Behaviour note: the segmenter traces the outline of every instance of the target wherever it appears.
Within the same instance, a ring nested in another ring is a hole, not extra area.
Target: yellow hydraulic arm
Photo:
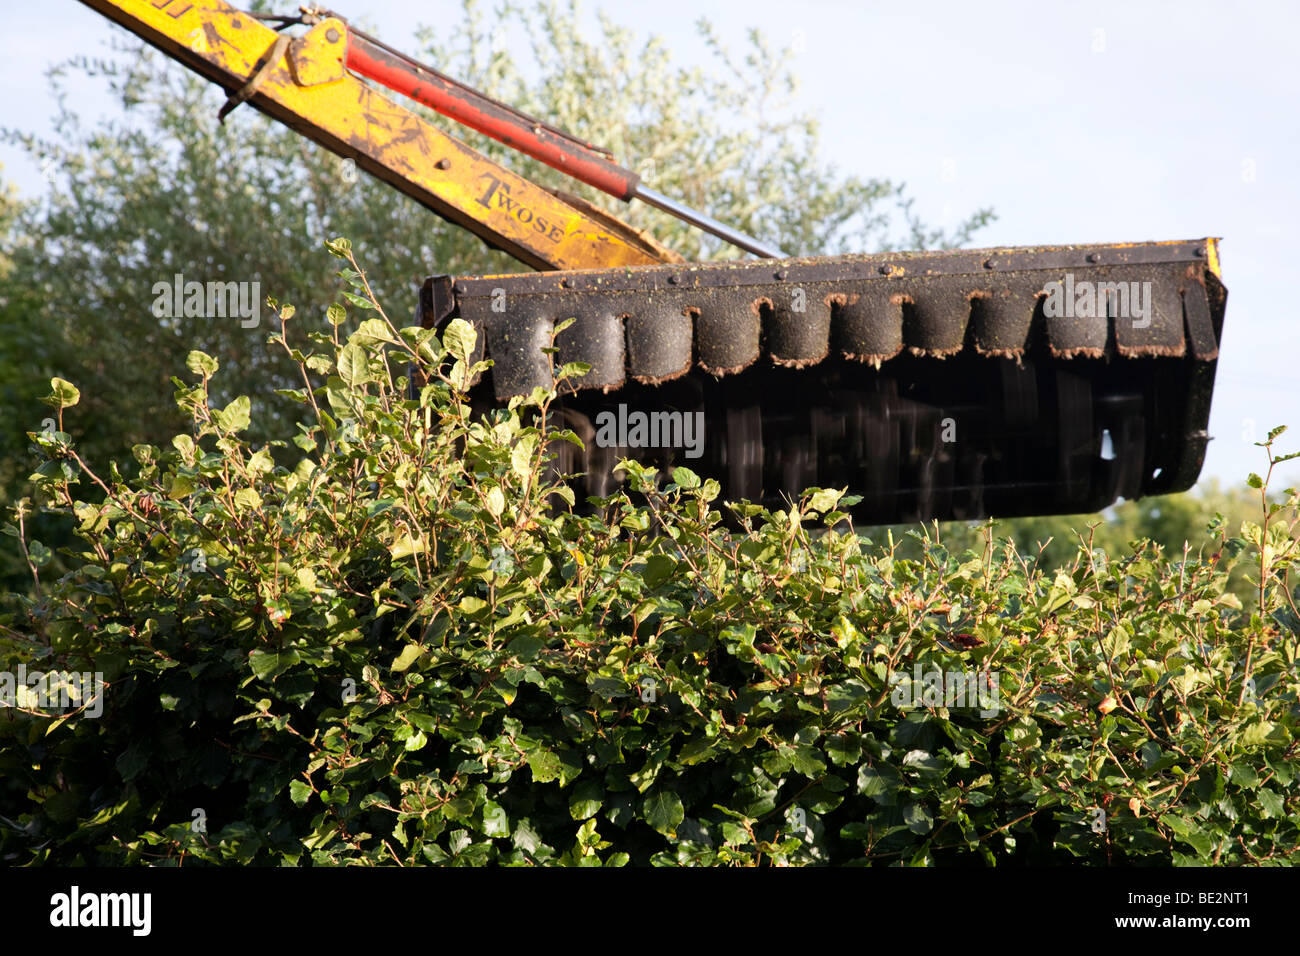
[[[81,0],[230,93],[231,105],[244,101],[392,185],[441,216],[536,269],[594,269],[679,262],[682,258],[621,221],[577,199],[566,200],[497,164],[443,132],[412,111],[382,95],[346,69],[347,27],[335,17],[323,18],[304,35],[292,39],[220,0]]]

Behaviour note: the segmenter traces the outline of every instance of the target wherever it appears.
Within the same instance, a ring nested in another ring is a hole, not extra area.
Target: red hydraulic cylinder
[[[399,57],[349,31],[346,65],[349,70],[379,83],[575,178],[624,201],[629,201],[637,192],[639,176],[609,160],[597,151],[528,119],[480,94],[432,71]]]

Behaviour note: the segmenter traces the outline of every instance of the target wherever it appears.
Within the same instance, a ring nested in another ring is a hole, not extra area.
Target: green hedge
[[[1048,573],[987,532],[981,548],[954,555],[927,534],[917,561],[854,534],[838,491],[813,488],[785,512],[738,505],[743,531],[722,526],[716,485],[681,469],[662,477],[626,463],[630,487],[594,515],[574,515],[568,490],[547,478],[547,448],[577,437],[544,427],[553,392],[514,402],[487,424],[471,419],[464,396],[473,331],[456,321],[444,333],[396,328],[373,300],[345,241],[335,242],[361,323],[344,338],[344,308],[331,309],[336,334],[296,344],[290,306],[274,343],[302,368],[304,388],[282,392],[309,420],[291,440],[248,446],[249,400],[207,404],[216,361],[196,351],[176,397],[195,424],[167,450],[137,445],[138,478],[95,473],[60,429],[31,436],[48,457],[37,474],[43,502],[25,505],[9,530],[37,577],[31,594],[9,596],[0,637],[9,668],[100,672],[106,680],[100,717],[83,708],[48,717],[27,698],[0,714],[0,857],[11,863],[496,864],[1287,864],[1300,846],[1298,619],[1286,577],[1296,560],[1297,495],[1267,507],[1258,524],[1212,528],[1218,551],[1171,560],[1148,541],[1111,556],[1082,544],[1070,564]],[[49,555],[26,535],[32,508],[72,515],[85,546],[59,581],[38,576]],[[1263,581],[1258,603],[1245,607],[1224,583],[1243,562]],[[76,388],[56,380],[50,403],[75,416]],[[432,375],[415,399],[402,376],[413,361]]]

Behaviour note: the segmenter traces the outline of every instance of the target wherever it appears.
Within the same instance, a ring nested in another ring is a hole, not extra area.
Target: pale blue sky
[[[1249,470],[1263,471],[1263,452],[1250,444],[1275,424],[1291,425],[1283,450],[1300,449],[1300,372],[1296,371],[1299,252],[1286,244],[1300,226],[1300,54],[1300,3],[835,2],[772,0],[611,2],[586,4],[587,19],[598,8],[640,33],[663,34],[685,65],[703,60],[693,23],[704,14],[733,47],[742,47],[748,27],[758,27],[779,45],[797,44],[801,106],[819,115],[823,125],[823,158],[847,172],[906,181],[924,220],[951,223],[979,206],[993,206],[1000,219],[976,238],[979,246],[1220,237],[1224,280],[1230,291],[1211,421],[1212,442],[1203,474],[1239,484]],[[25,4],[5,0],[5,32],[0,38],[0,125],[45,133],[55,108],[43,77],[46,67],[72,54],[102,55],[115,26],[74,0]],[[366,19],[383,40],[409,50],[414,29],[459,17],[459,1],[331,0],[330,5],[353,19]],[[44,185],[38,170],[12,149],[0,147],[3,175],[32,196]],[[110,107],[102,85],[84,82],[72,90],[87,117]]]

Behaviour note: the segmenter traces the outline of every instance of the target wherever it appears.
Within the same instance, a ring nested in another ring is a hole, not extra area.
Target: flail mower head
[[[428,280],[422,294],[422,322],[434,327],[457,315],[476,327],[479,355],[494,363],[475,388],[479,401],[497,402],[553,384],[552,368],[576,360],[592,368],[558,403],[564,422],[582,437],[586,449],[564,444],[558,468],[574,474],[577,496],[609,494],[617,485],[616,462],[625,457],[667,468],[684,465],[721,483],[723,500],[747,500],[775,507],[810,486],[845,488],[863,499],[852,510],[857,521],[879,523],[1092,512],[1118,500],[1186,490],[1195,482],[1204,459],[1213,380],[1226,299],[1213,238],[1196,241],[911,253],[660,266]],[[557,355],[546,354],[557,322],[577,320],[556,337]]]

